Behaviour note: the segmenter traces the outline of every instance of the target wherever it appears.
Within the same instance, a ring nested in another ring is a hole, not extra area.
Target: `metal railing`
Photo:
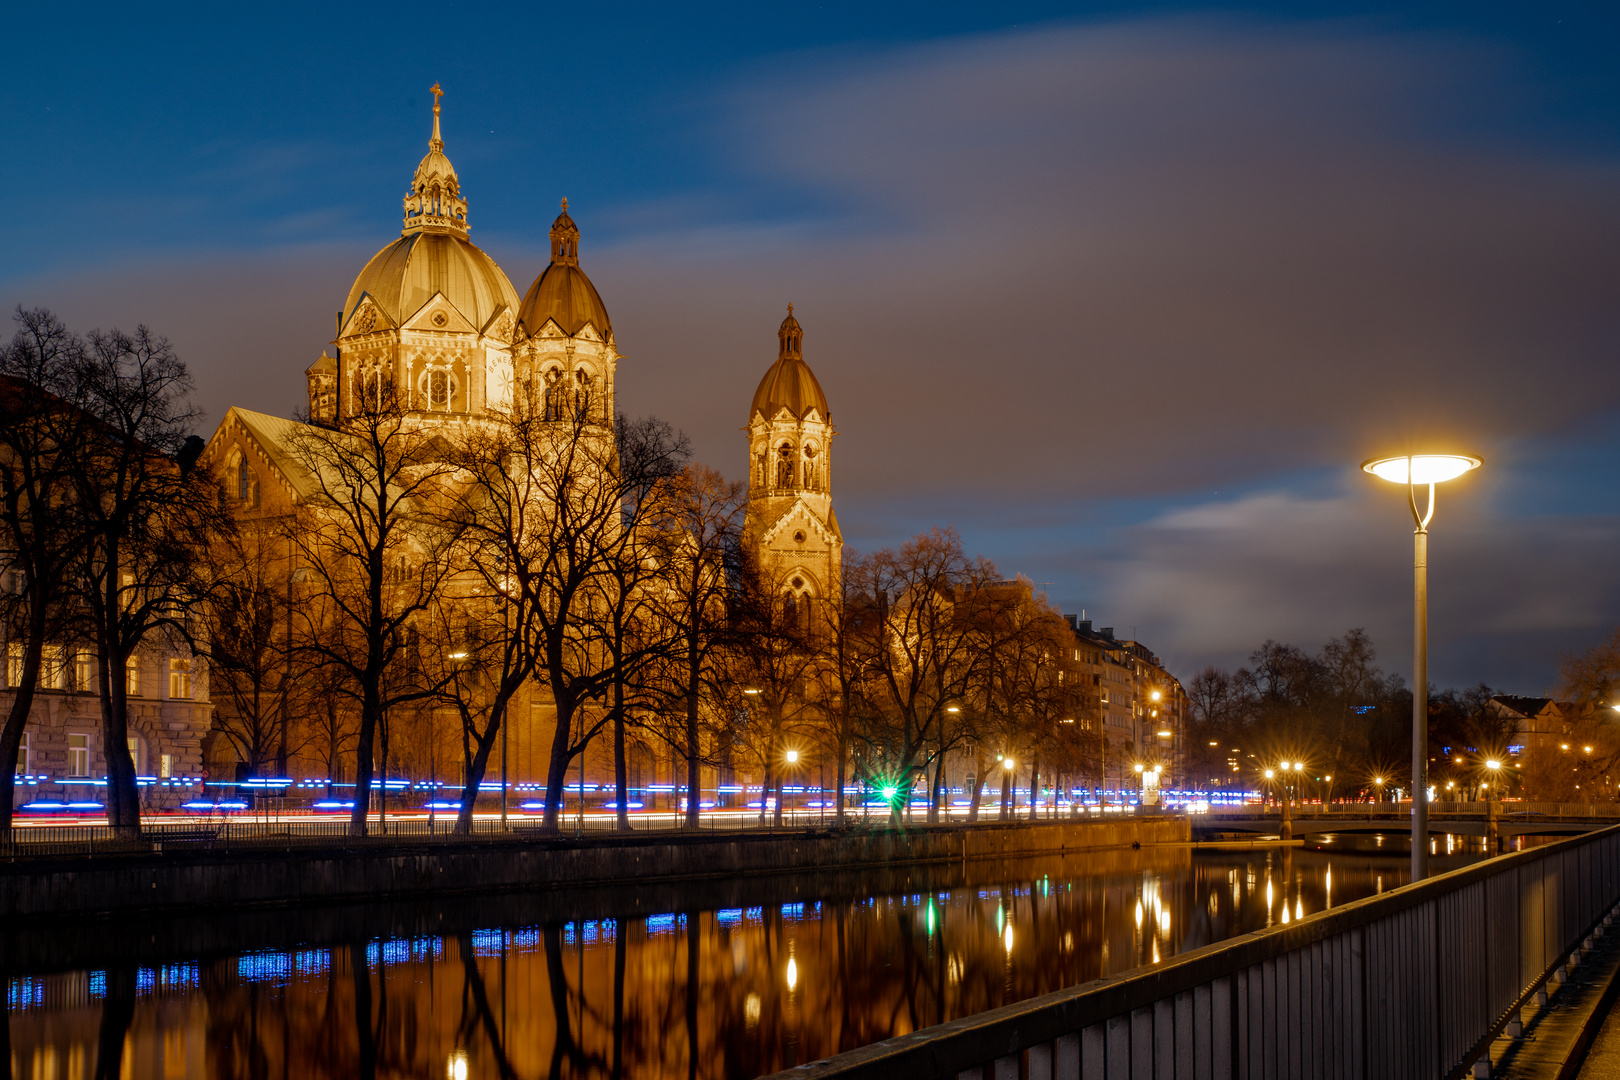
[[[1559,974],[1620,899],[1620,830],[1619,826],[1494,859],[1266,930],[1196,950],[1147,970],[1126,973],[933,1027],[776,1074],[777,1080],[882,1080],[1089,1077],[1327,1078],[1413,1080],[1463,1077],[1537,990]]]

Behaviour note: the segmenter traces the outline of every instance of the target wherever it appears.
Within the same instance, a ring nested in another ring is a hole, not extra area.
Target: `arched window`
[[[775,486],[779,489],[785,490],[793,488],[795,469],[793,446],[785,441],[779,448],[778,453],[777,474]]]
[[[391,381],[386,371],[379,365],[371,365],[363,370],[360,377],[357,409],[365,411],[381,411],[391,396]]]
[[[559,421],[563,419],[566,411],[564,386],[561,369],[554,367],[547,370],[544,375],[544,407],[543,418],[547,421]]]
[[[237,498],[241,501],[250,505],[256,503],[257,483],[256,474],[245,459],[238,463],[237,470]]]
[[[593,378],[590,372],[578,368],[575,372],[575,397],[574,401],[575,417],[579,420],[585,420],[591,418],[593,401]]]

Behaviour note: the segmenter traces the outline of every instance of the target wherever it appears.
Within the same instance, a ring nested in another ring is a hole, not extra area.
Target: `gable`
[[[395,327],[393,321],[375,298],[368,293],[363,293],[360,300],[339,334],[339,339],[359,336]]]
[[[478,333],[478,329],[440,292],[435,292],[432,297],[404,321],[402,328],[433,333]]]

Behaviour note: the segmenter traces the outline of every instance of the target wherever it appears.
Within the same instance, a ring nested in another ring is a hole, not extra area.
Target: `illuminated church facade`
[[[432,135],[404,201],[401,234],[365,263],[336,315],[333,345],[306,370],[309,424],[335,425],[387,394],[413,424],[450,430],[500,415],[522,394],[550,420],[576,416],[581,408],[610,437],[621,356],[602,296],[579,265],[580,232],[564,204],[550,231],[550,261],[520,298],[503,268],[469,239],[468,202],[442,142],[440,92],[434,86]],[[842,542],[831,500],[831,451],[834,433],[826,397],[803,357],[803,331],[791,310],[778,331],[779,353],[755,391],[746,425],[750,462],[746,533],[773,588],[798,598],[837,598]],[[296,506],[319,495],[291,448],[306,422],[233,407],[227,413],[205,451],[242,520],[289,520]],[[544,777],[552,716],[548,694],[537,684],[511,722],[514,777]],[[632,775],[647,783],[673,765],[632,752]],[[587,755],[591,774],[611,774],[594,745]],[[222,768],[230,755],[221,741],[208,756]]]

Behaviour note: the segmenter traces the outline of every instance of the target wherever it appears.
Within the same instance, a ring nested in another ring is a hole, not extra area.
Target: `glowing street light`
[[[1426,879],[1428,855],[1427,754],[1427,549],[1428,527],[1435,510],[1435,485],[1458,477],[1482,465],[1481,457],[1457,454],[1421,454],[1375,458],[1362,463],[1362,470],[1390,482],[1408,486],[1408,502],[1414,523],[1414,623],[1412,785],[1412,881]],[[1421,484],[1428,487],[1427,509],[1420,513],[1416,491]]]
[[[784,755],[785,761],[790,765],[795,764],[799,758],[799,751],[792,749],[788,749]]]

